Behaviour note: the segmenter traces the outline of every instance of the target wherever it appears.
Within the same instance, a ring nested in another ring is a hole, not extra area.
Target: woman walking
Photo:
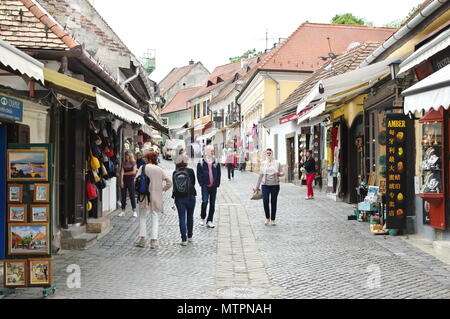
[[[139,217],[140,227],[139,240],[135,243],[139,247],[145,247],[146,239],[146,230],[147,214],[150,213],[151,217],[151,225],[152,223],[150,238],[151,239],[150,244],[152,249],[156,248],[157,244],[159,225],[159,215],[164,212],[163,206],[163,193],[172,187],[172,183],[163,170],[158,165],[158,154],[151,150],[147,155],[147,165],[141,167],[137,175],[140,175],[142,169],[144,169],[144,173],[150,180],[148,188],[150,195],[140,203]]]
[[[121,198],[121,204],[122,212],[117,215],[121,217],[125,215],[125,211],[127,202],[127,189],[128,191],[133,211],[133,217],[137,217],[135,195],[135,184],[134,184],[137,168],[136,163],[131,152],[127,151],[125,154],[125,158],[121,168],[120,176]]]
[[[228,178],[230,182],[233,178],[234,180],[234,170],[237,165],[237,159],[231,148],[228,149],[228,154],[226,158],[225,165],[227,168],[228,174]]]
[[[266,219],[265,221],[265,225],[269,225],[269,222],[272,226],[276,225],[275,221],[276,217],[277,205],[277,199],[280,189],[279,181],[279,177],[284,176],[280,163],[277,160],[273,159],[273,152],[269,147],[266,151],[266,160],[262,162],[261,167],[260,174],[256,188],[254,190],[255,192],[260,190],[260,185],[262,184],[261,188],[263,196],[263,202]],[[270,202],[270,208],[269,205],[269,200]]]
[[[187,167],[189,162],[189,158],[185,152],[182,152],[175,158],[176,168],[172,176],[173,188],[173,194],[172,196],[175,200],[175,204],[177,208],[179,219],[179,225],[181,236],[181,245],[186,246],[188,242],[192,242],[193,232],[194,213],[196,201],[195,177],[194,170]]]
[[[316,164],[314,159],[312,155],[312,151],[308,150],[306,153],[306,160],[302,165],[306,172],[307,186],[307,196],[305,199],[309,200],[310,199],[314,199],[314,194],[312,185],[316,175],[315,174],[315,166]]]

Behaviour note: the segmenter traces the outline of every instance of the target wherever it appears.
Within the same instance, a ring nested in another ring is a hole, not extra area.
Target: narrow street
[[[223,169],[222,184],[219,190],[215,221],[217,228],[208,229],[199,225],[200,216],[200,196],[197,197],[194,232],[194,242],[186,247],[180,246],[177,212],[172,209],[171,192],[166,193],[164,214],[160,221],[160,236],[158,249],[134,247],[138,234],[139,222],[128,213],[125,217],[118,217],[116,212],[111,215],[113,230],[97,242],[95,246],[85,251],[64,251],[54,258],[53,277],[57,287],[56,294],[47,298],[121,298],[170,298],[181,299],[214,298],[410,298],[450,298],[450,266],[410,245],[400,237],[376,236],[369,233],[368,224],[346,220],[351,211],[351,205],[333,202],[324,195],[317,194],[315,200],[305,201],[305,189],[289,184],[281,185],[276,226],[265,226],[262,201],[249,201],[251,190],[256,182],[257,174],[236,172],[234,180],[229,182]],[[68,288],[66,282],[69,274],[66,270],[72,264],[80,265],[81,273],[81,288]],[[6,298],[41,298],[42,294],[39,288],[18,289]],[[173,168],[172,161],[163,161],[162,165],[170,176]],[[380,273],[378,285],[370,285],[370,277]]]

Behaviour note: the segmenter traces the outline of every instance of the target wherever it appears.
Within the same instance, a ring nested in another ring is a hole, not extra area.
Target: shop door
[[[348,128],[346,122],[341,118],[340,127],[340,132],[341,134],[340,139],[341,143],[340,152],[340,173],[341,177],[340,182],[340,196],[345,202],[349,202],[348,191],[348,180],[349,168],[354,168],[351,166],[349,166],[348,160],[348,156],[349,148],[348,137],[349,139]]]
[[[345,201],[349,203],[355,203],[358,201],[356,188],[358,185],[360,177],[362,173],[363,147],[362,148],[363,134],[363,118],[361,114],[354,121],[348,134],[349,138],[348,143],[349,147],[348,152],[348,169],[348,179],[348,187],[346,196]]]
[[[86,202],[85,172],[86,154],[86,117],[85,112],[78,110],[69,110],[64,113],[64,121],[61,121],[62,125],[62,132],[65,132],[64,137],[64,147],[60,148],[65,151],[62,157],[64,162],[61,179],[64,181],[63,203],[65,212],[62,217],[62,224],[67,227],[67,224],[74,224],[79,223],[84,224],[86,221],[86,214],[85,210]]]
[[[295,155],[295,137],[291,137],[286,139],[287,158],[288,170],[288,182],[293,182],[294,178]]]

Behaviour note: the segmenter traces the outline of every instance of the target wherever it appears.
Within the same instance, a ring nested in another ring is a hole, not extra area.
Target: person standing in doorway
[[[316,165],[315,161],[312,155],[312,151],[307,149],[306,154],[306,159],[302,166],[305,170],[307,183],[307,196],[305,199],[309,200],[310,199],[314,199],[314,194],[312,185],[316,175],[315,176]]]
[[[179,225],[181,236],[181,245],[186,246],[188,242],[192,242],[193,234],[194,213],[196,201],[195,177],[194,170],[187,167],[189,162],[189,158],[185,152],[182,152],[175,158],[176,168],[172,175],[173,189],[173,194],[172,196],[175,200],[175,204],[177,208],[179,219]]]
[[[201,225],[205,225],[206,213],[207,207],[209,201],[209,213],[207,219],[207,224],[206,224],[208,228],[214,228],[213,220],[215,209],[215,204],[217,192],[217,188],[220,187],[221,175],[221,170],[220,165],[214,158],[214,149],[212,145],[208,145],[205,150],[205,156],[197,165],[197,178],[199,183],[201,187],[202,195],[201,220]]]
[[[150,195],[140,203],[139,219],[140,223],[140,227],[139,240],[135,243],[139,247],[145,247],[147,229],[146,231],[147,214],[151,214],[151,225],[150,244],[152,249],[157,248],[157,243],[159,228],[159,222],[160,214],[164,213],[163,197],[163,193],[172,187],[172,183],[170,179],[158,165],[158,153],[151,151],[147,155],[147,165],[141,167],[138,176],[140,175],[142,169],[144,169],[144,173],[149,179],[149,191]]]
[[[262,162],[260,171],[260,175],[257,184],[256,188],[254,190],[255,192],[260,190],[260,185],[262,184],[261,190],[263,197],[263,202],[266,219],[265,221],[265,225],[269,225],[269,222],[272,226],[276,226],[275,218],[276,220],[277,204],[277,198],[280,190],[279,177],[284,176],[284,172],[282,171],[281,166],[279,162],[273,158],[273,151],[269,148],[265,152],[266,156],[266,160]]]
[[[121,168],[120,176],[121,198],[121,206],[122,210],[118,216],[121,217],[125,215],[125,213],[127,202],[127,189],[129,194],[131,204],[133,211],[133,217],[137,217],[136,206],[135,190],[135,186],[134,182],[136,177],[137,167],[136,163],[131,152],[127,151],[125,154],[125,158]]]
[[[233,178],[234,180],[234,172],[235,168],[237,165],[237,160],[235,155],[232,149],[230,147],[228,150],[228,154],[225,161],[225,165],[227,168],[228,174],[228,178],[230,182]]]
[[[239,165],[239,169],[241,173],[246,169],[244,168],[245,162],[245,152],[243,148],[241,147],[239,151],[239,159],[238,161]]]

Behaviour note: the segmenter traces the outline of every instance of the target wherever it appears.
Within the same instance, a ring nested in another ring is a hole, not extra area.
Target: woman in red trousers
[[[306,172],[307,186],[307,196],[305,199],[309,200],[310,199],[314,199],[314,194],[312,184],[315,178],[316,174],[316,164],[314,159],[312,155],[312,151],[308,150],[306,153],[306,160],[303,164],[303,166]]]

